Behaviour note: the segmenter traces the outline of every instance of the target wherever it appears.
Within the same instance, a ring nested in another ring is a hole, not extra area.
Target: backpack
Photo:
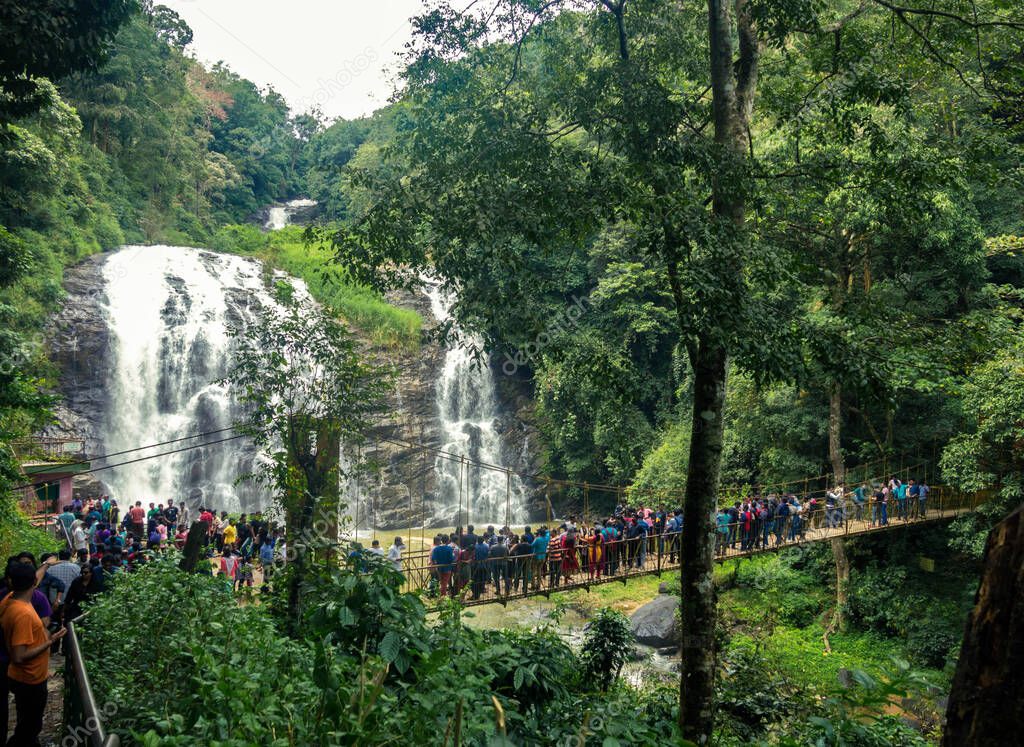
[[[267,563],[273,562],[273,557],[274,547],[272,543],[268,542],[264,542],[260,548],[260,558],[262,562]]]

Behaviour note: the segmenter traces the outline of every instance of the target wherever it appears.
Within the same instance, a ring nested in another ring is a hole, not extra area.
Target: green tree
[[[0,4],[0,135],[4,135],[6,126],[9,122],[37,111],[51,101],[52,90],[40,85],[42,78],[55,79],[83,69],[95,68],[103,59],[113,37],[119,28],[138,7],[136,0],[34,0],[30,2],[11,1]]]
[[[302,618],[301,591],[316,551],[330,564],[337,546],[339,513],[344,509],[340,493],[342,481],[359,469],[341,467],[342,445],[349,452],[363,442],[374,415],[380,411],[389,386],[389,378],[361,361],[353,337],[344,324],[322,312],[308,300],[302,300],[291,286],[278,286],[275,306],[264,307],[253,322],[232,331],[237,346],[233,365],[227,381],[247,407],[247,419],[241,425],[267,455],[253,478],[270,486],[284,513],[287,531],[289,570],[287,602],[290,628],[294,634]]]

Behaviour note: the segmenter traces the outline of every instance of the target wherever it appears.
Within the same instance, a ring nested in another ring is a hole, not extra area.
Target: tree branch
[[[943,18],[954,21],[968,28],[974,29],[987,28],[1007,28],[1017,30],[1024,30],[1024,21],[974,21],[956,14],[940,10],[899,6],[883,0],[871,0],[875,3],[899,15],[918,15]]]

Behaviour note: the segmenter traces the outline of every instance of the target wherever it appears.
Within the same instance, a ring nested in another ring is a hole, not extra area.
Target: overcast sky
[[[224,60],[232,70],[262,87],[269,84],[286,98],[294,112],[308,111],[316,103],[329,120],[336,117],[353,118],[365,115],[384,105],[392,91],[399,56],[412,31],[408,19],[424,8],[420,0],[183,0],[159,0],[174,10],[192,27],[195,36],[189,50],[206,64]]]

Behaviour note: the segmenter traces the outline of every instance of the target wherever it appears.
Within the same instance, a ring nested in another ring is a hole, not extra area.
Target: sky
[[[422,0],[228,0],[157,0],[177,12],[195,32],[189,51],[204,63],[225,62],[233,71],[263,87],[269,85],[286,98],[294,114],[318,106],[328,120],[340,117],[349,119],[367,115],[385,104],[392,91],[402,49],[412,33],[408,18],[422,11]]]

